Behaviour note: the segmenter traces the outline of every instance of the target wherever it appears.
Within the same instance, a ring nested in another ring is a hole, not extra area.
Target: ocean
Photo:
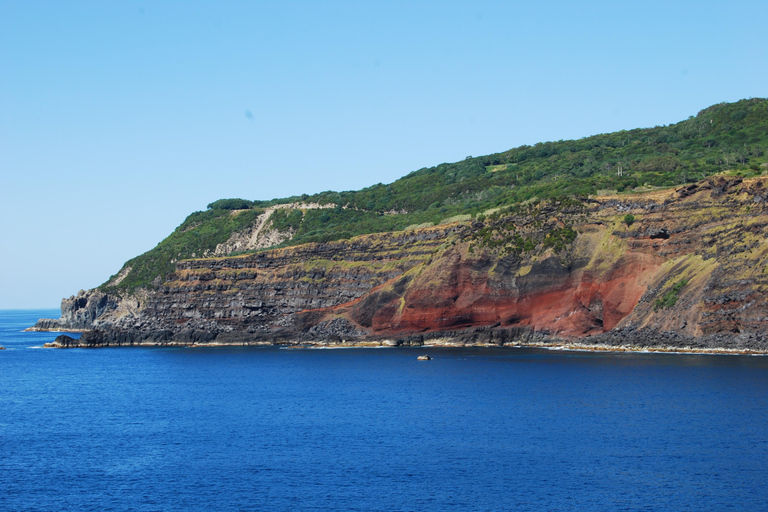
[[[569,352],[522,348],[284,349],[277,347],[41,349],[58,334],[20,332],[41,317],[58,317],[58,310],[0,311],[0,400],[0,510],[19,511],[197,511],[326,511],[665,510],[768,510],[768,356]],[[416,361],[421,353],[433,356],[432,361]]]

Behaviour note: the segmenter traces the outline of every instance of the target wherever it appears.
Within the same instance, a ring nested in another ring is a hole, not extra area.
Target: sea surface
[[[751,511],[768,510],[768,357],[567,352],[516,348],[410,349],[151,348],[41,349],[58,334],[20,332],[41,317],[57,317],[58,310],[0,311],[0,387],[0,510],[17,511],[256,511],[423,511],[558,510]],[[429,362],[416,361],[424,352],[435,358]]]

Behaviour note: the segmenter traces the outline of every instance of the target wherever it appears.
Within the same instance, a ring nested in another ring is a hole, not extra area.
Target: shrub
[[[283,209],[278,209],[273,212],[270,218],[272,222],[272,227],[278,231],[297,230],[300,226],[303,219],[303,212],[299,209],[295,209],[281,208]]]
[[[240,210],[245,209],[249,209],[254,205],[253,201],[246,200],[238,198],[232,198],[228,199],[221,199],[213,202],[207,205],[207,209]]]
[[[671,289],[665,294],[654,302],[654,311],[671,308],[676,304],[680,291],[688,284],[688,280],[682,279],[673,285]]]

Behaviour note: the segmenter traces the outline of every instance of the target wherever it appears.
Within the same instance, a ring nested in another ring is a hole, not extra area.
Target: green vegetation
[[[301,209],[291,209],[281,208],[283,209],[278,209],[273,212],[270,217],[273,229],[281,231],[296,230],[300,227],[304,215]]]
[[[534,198],[549,200],[565,197],[586,197],[600,190],[612,190],[623,193],[654,187],[668,187],[695,181],[729,169],[745,177],[760,174],[768,160],[768,100],[758,98],[712,106],[677,124],[597,135],[577,140],[539,143],[533,146],[525,145],[503,152],[417,170],[390,184],[377,184],[359,191],[327,192],[268,200],[223,199],[210,204],[207,211],[193,214],[173,234],[154,249],[128,263],[133,269],[120,287],[151,286],[152,280],[172,270],[171,260],[201,255],[227,239],[233,231],[246,226],[245,222],[268,206],[298,202],[335,206],[327,209],[279,210],[272,215],[272,222],[277,229],[293,229],[294,236],[286,245],[337,240],[367,233],[402,230],[409,226],[435,224],[460,214],[477,217],[487,211],[519,204]],[[504,238],[504,247],[524,252],[533,243],[517,232],[492,238]],[[567,245],[570,233],[552,233],[548,243],[556,250]],[[232,218],[224,217],[234,210],[251,209]],[[187,226],[202,223],[193,229]]]
[[[253,207],[254,203],[255,202],[247,200],[236,198],[230,199],[221,199],[209,204],[208,204],[207,208],[210,209],[237,210],[244,209],[249,209]]]
[[[543,202],[537,200],[501,208],[487,216],[480,214],[477,219],[477,223],[482,223],[482,227],[475,230],[471,236],[472,242],[469,247],[469,252],[474,252],[476,247],[481,247],[489,250],[498,251],[503,255],[508,254],[522,255],[540,248],[551,248],[556,252],[561,252],[570,246],[576,238],[577,233],[569,224],[558,226],[564,219],[568,221],[578,218],[586,213],[585,202],[572,198],[558,198]]]
[[[718,104],[701,111],[698,115],[673,125],[603,134],[578,140],[540,143],[482,157],[469,157],[461,161],[418,170],[388,185],[379,184],[357,191],[335,192],[330,191],[267,201],[254,201],[255,208],[293,202],[312,202],[338,205],[335,209],[307,213],[290,244],[337,239],[352,235],[403,229],[407,226],[429,222],[436,224],[443,219],[462,214],[476,215],[490,209],[522,202],[534,196],[544,199],[562,196],[586,196],[596,194],[598,190],[615,190],[620,193],[648,187],[668,187],[690,182],[730,169],[739,171],[746,176],[761,173],[759,164],[768,161],[768,100],[752,99],[730,104]],[[385,213],[402,211],[406,214],[390,215]]]
[[[576,231],[569,226],[565,226],[565,227],[552,230],[546,235],[543,243],[545,247],[552,247],[557,253],[563,250],[568,246],[570,246],[575,239],[577,235]]]
[[[623,222],[627,225],[628,229],[635,221],[635,217],[631,214],[628,214],[624,216]]]
[[[193,213],[169,236],[154,248],[147,252],[126,262],[123,268],[131,267],[131,270],[115,289],[130,290],[140,286],[153,286],[153,281],[159,276],[163,277],[174,271],[174,264],[177,260],[204,256],[205,251],[213,251],[219,243],[225,242],[232,233],[250,226],[264,210],[250,210],[234,213],[228,210],[218,209]],[[109,290],[105,283],[101,288],[105,290]]]
[[[657,298],[654,304],[654,311],[671,308],[675,305],[678,299],[680,291],[688,284],[688,280],[682,279],[673,285],[669,291],[661,297]]]

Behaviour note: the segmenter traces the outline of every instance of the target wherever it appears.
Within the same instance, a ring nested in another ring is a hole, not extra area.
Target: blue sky
[[[128,259],[153,247],[190,213],[221,197],[264,199],[329,190],[349,190],[392,180],[420,168],[543,141],[585,137],[598,133],[677,122],[716,102],[768,96],[767,2],[588,2],[194,2],[74,2],[0,1],[0,199],[4,207],[0,261],[0,308],[56,307],[61,298],[102,283]]]

